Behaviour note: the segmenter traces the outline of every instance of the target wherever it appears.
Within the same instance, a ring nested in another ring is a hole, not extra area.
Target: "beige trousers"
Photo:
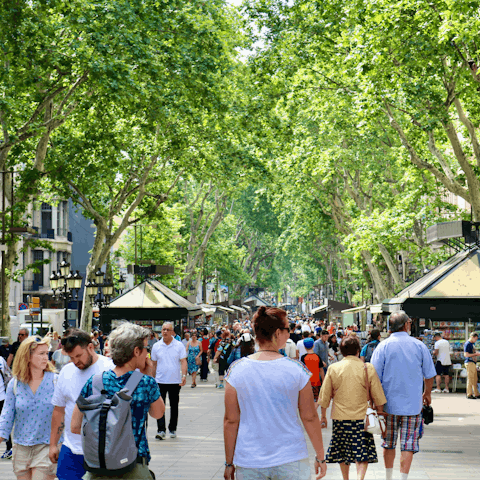
[[[472,395],[476,396],[480,396],[477,385],[478,377],[476,367],[476,363],[471,362],[467,362],[466,366],[467,372],[467,394],[468,396]]]

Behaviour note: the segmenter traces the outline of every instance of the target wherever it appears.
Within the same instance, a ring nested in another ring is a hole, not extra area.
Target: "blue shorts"
[[[85,475],[86,471],[84,467],[84,456],[80,455],[74,454],[69,447],[62,445],[59,455],[57,471],[57,478],[60,480],[82,480],[82,477]]]

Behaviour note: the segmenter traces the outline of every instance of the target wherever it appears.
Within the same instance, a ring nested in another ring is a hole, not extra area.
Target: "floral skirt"
[[[360,462],[377,463],[378,461],[373,435],[364,431],[364,420],[333,420],[333,428],[331,442],[326,457],[327,463],[343,463],[348,465]]]

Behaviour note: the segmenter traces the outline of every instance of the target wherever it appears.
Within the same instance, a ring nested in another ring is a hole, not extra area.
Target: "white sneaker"
[[[438,389],[434,389],[432,393],[442,393],[442,391]]]
[[[166,434],[165,431],[160,431],[158,432],[157,433],[157,434],[155,438],[159,440],[162,440],[166,438]]]
[[[170,438],[176,438],[177,436],[175,431],[171,431],[170,434]]]
[[[442,393],[449,393],[449,390],[445,388],[445,389],[442,390]]]

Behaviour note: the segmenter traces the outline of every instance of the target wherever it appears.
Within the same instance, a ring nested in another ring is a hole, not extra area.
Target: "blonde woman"
[[[9,437],[15,422],[13,437],[13,470],[18,480],[55,480],[56,467],[49,459],[50,426],[53,410],[52,399],[57,376],[54,367],[48,359],[49,345],[49,338],[30,337],[21,343],[16,355],[16,360],[12,371],[14,378],[8,383],[6,398],[0,419],[0,442]]]

